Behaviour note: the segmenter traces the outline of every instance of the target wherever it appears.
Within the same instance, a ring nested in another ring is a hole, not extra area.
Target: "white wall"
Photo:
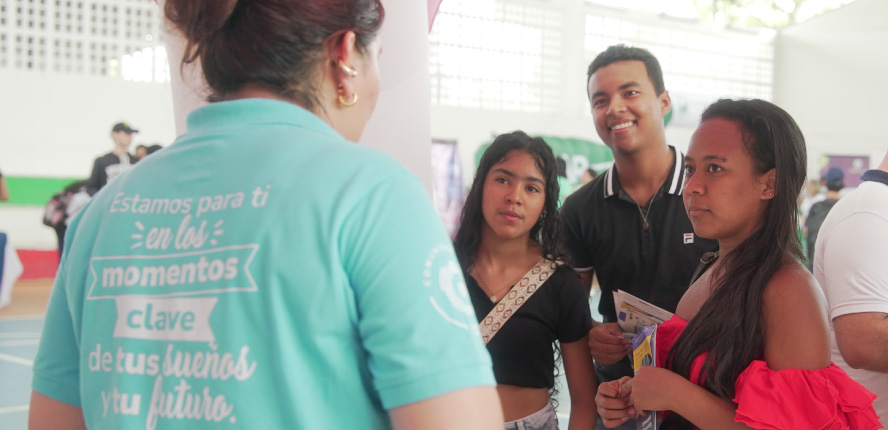
[[[782,31],[777,40],[776,51],[774,101],[785,109],[796,119],[805,135],[807,144],[809,177],[816,179],[821,155],[870,155],[871,166],[877,165],[888,149],[888,129],[884,125],[888,111],[885,107],[888,99],[888,84],[885,79],[888,68],[888,30],[885,20],[888,15],[888,2],[881,0],[858,0],[849,5]]]
[[[0,173],[11,176],[87,178],[90,172],[94,158],[111,150],[110,131],[113,124],[125,120],[141,131],[134,135],[133,148],[140,143],[170,145],[176,136],[176,116],[181,124],[188,110],[198,104],[186,98],[179,111],[174,114],[171,84],[132,82],[105,77],[29,71],[0,68]],[[428,101],[428,52],[426,3],[412,0],[384,0],[388,16],[380,33],[387,54],[380,58],[381,92],[376,111],[361,142],[389,153],[414,173],[431,190],[431,164]],[[19,249],[56,249],[56,238],[53,230],[41,224],[42,207],[0,206],[0,230],[8,232],[12,244]],[[178,73],[177,61],[182,50],[173,50],[171,74]]]
[[[386,17],[379,36],[384,52],[380,57],[380,95],[375,111],[365,130],[360,143],[384,151],[404,165],[421,180],[430,194],[432,189],[431,158],[431,142],[429,120],[428,14],[427,3],[414,0],[384,0],[383,4],[386,9]]]
[[[159,143],[165,146],[173,141],[175,134],[169,84],[127,82],[122,80],[91,76],[28,72],[0,68],[0,173],[11,176],[85,178],[89,176],[94,158],[110,151],[112,147],[111,128],[116,122],[126,121],[141,131],[134,135],[133,145]],[[3,205],[0,209],[0,229],[8,233],[11,244],[19,249],[56,249],[56,238],[54,230],[41,224],[42,208],[29,206],[22,207]]]
[[[600,143],[599,139],[590,115],[580,115],[573,117],[517,112],[495,111],[436,106],[432,106],[431,113],[432,137],[457,141],[463,166],[464,184],[469,186],[474,175],[475,161],[475,153],[482,144],[491,142],[496,135],[516,130],[522,130],[531,135],[541,135],[568,138],[578,138]],[[683,151],[686,150],[693,128],[671,125],[666,128],[667,142]],[[583,93],[585,85],[580,82],[576,91]]]
[[[165,146],[173,141],[175,134],[169,83],[139,83],[101,77],[0,69],[0,169],[4,175],[17,176],[85,178],[89,176],[94,158],[110,151],[112,147],[111,128],[118,121],[126,121],[141,131],[134,135],[133,148],[139,143],[160,143]]]
[[[888,67],[888,56],[884,55],[888,34],[882,21],[888,14],[888,2],[881,0],[862,0],[783,31],[777,40],[774,99],[797,119],[808,140],[809,170],[816,170],[820,154],[869,154],[873,163],[880,161],[888,146],[888,130],[881,128],[888,89],[883,77]],[[12,176],[83,177],[89,174],[93,158],[111,149],[110,126],[123,119],[140,129],[133,144],[159,142],[165,145],[173,141],[175,129],[169,83],[137,83],[101,77],[0,69],[0,171]],[[457,140],[463,163],[466,184],[473,174],[475,149],[500,133],[521,129],[533,135],[580,138],[600,142],[591,120],[585,92],[587,59],[574,54],[583,50],[585,13],[590,9],[577,0],[552,5],[565,10],[561,80],[563,109],[559,115],[430,106],[431,137]],[[55,241],[52,230],[39,224],[40,209],[0,206],[0,228],[11,232],[12,243],[21,248],[52,249]],[[405,150],[384,147],[393,141],[383,137],[377,140],[379,147],[392,153],[428,183],[428,145],[420,138]],[[413,94],[415,101],[399,103],[415,107],[417,90],[424,101],[428,83],[418,83],[422,70],[395,70],[401,83],[383,83],[384,89],[400,97]],[[666,130],[668,142],[684,150],[694,127],[671,124]],[[399,119],[393,122],[368,128],[369,135],[387,132],[397,134]],[[651,24],[658,22],[658,17],[604,11],[609,14],[623,16]],[[693,24],[662,22],[664,26],[693,28]],[[388,44],[405,44],[410,41],[389,38]],[[417,53],[425,47],[414,44],[409,47]],[[664,76],[669,89],[670,76]]]
[[[134,135],[133,146],[142,143],[160,143],[165,146],[173,141],[175,134],[169,84],[127,82],[122,80],[91,76],[28,72],[0,68],[0,172],[10,176],[84,178],[89,176],[94,158],[111,150],[113,144],[110,135],[112,124],[125,120],[141,131]],[[55,231],[41,223],[42,207],[0,206],[0,230],[7,232],[11,243],[18,249],[56,249]]]
[[[496,135],[520,129],[531,135],[542,135],[554,137],[583,139],[600,143],[591,115],[587,92],[586,74],[590,59],[584,58],[585,20],[587,13],[638,21],[640,25],[662,26],[700,32],[712,32],[708,25],[699,25],[680,22],[665,21],[652,14],[623,11],[585,5],[581,0],[563,0],[550,5],[562,9],[563,21],[561,47],[561,113],[549,114],[513,111],[476,109],[433,105],[431,109],[431,134],[433,138],[456,141],[462,162],[464,185],[470,185],[474,174],[475,162],[475,153],[482,144],[489,143]],[[671,124],[666,128],[667,142],[682,150],[686,149],[694,128],[686,125]],[[668,90],[670,77],[666,74],[664,78]],[[520,4],[524,0],[510,0]]]

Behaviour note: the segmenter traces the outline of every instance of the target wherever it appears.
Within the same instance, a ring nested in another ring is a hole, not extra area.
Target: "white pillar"
[[[427,2],[412,0],[383,0],[386,16],[380,35],[383,52],[380,58],[381,91],[376,109],[364,132],[361,143],[384,151],[399,161],[418,177],[431,194],[431,147],[429,109],[428,40],[428,11]],[[178,33],[170,32],[167,25],[164,33],[170,62],[173,98],[177,135],[185,132],[185,119],[190,111],[206,103],[203,83],[198,64],[187,65],[181,74],[180,65],[184,48],[184,41]],[[162,12],[165,1],[157,0]]]
[[[422,181],[430,194],[432,187],[431,158],[429,72],[428,10],[426,1],[406,0],[383,0],[386,16],[380,35],[382,50],[380,60],[381,92],[376,109],[364,132],[361,143],[384,151],[402,163]]]

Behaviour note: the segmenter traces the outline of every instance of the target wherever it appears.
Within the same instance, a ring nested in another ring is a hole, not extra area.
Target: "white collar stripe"
[[[674,152],[674,163],[668,190],[666,191],[668,194],[681,195],[683,190],[683,163],[684,155],[671,145],[669,146]],[[605,178],[604,197],[606,198],[615,195],[614,187],[616,165],[614,162],[605,174]]]
[[[672,184],[670,191],[671,194],[681,194],[681,186],[680,182],[681,178],[682,155],[681,152],[676,149],[674,151],[675,157],[673,173]]]

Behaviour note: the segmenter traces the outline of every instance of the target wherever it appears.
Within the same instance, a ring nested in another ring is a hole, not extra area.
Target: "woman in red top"
[[[830,362],[829,336],[825,302],[820,289],[801,261],[803,257],[798,237],[796,199],[806,176],[806,153],[804,139],[795,121],[783,109],[762,100],[721,100],[708,107],[693,137],[685,160],[684,204],[697,236],[719,240],[720,253],[704,259],[708,265],[683,296],[674,318],[657,329],[658,367],[644,367],[633,377],[601,384],[595,401],[607,427],[615,427],[641,411],[668,411],[663,428],[738,429],[872,429],[881,427],[871,405],[874,396]]]

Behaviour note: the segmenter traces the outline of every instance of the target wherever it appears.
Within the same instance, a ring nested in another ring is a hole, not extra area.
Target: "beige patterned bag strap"
[[[496,334],[508,320],[545,282],[560,264],[542,257],[506,295],[488,314],[479,324],[483,341],[486,345]]]

